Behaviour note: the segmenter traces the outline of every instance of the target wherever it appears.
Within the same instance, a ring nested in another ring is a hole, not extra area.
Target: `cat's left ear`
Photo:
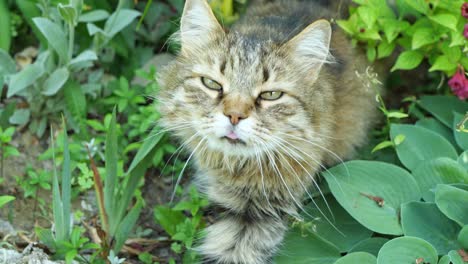
[[[287,48],[289,54],[303,65],[308,72],[318,75],[323,64],[333,62],[333,58],[330,52],[330,44],[332,32],[331,26],[329,22],[325,20],[318,20],[307,27],[297,35],[287,42],[285,47]]]
[[[206,47],[205,44],[211,41],[220,34],[225,34],[221,26],[218,22],[206,0],[187,0],[185,4],[181,20],[180,33],[182,51],[196,50]]]

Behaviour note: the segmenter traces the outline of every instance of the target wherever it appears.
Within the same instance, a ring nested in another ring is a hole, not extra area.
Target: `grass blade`
[[[63,118],[62,125],[64,130],[63,145],[63,158],[64,158],[62,166],[62,180],[61,184],[62,194],[63,219],[63,229],[66,240],[68,240],[71,229],[71,207],[71,175],[70,158],[70,154],[68,144],[68,137],[65,122]]]
[[[105,159],[105,163],[106,175],[104,189],[104,203],[106,212],[109,218],[109,226],[111,234],[113,234],[118,223],[119,219],[116,219],[114,210],[116,201],[115,192],[117,177],[118,150],[117,136],[116,121],[116,109],[114,108],[109,126],[107,133],[106,140]]]

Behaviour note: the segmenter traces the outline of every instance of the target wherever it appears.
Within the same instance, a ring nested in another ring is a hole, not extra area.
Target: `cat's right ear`
[[[182,49],[182,52],[187,51],[197,51],[195,50],[206,48],[205,44],[206,44],[224,32],[220,24],[219,24],[206,0],[187,0],[185,4],[181,20],[180,33],[180,37]]]

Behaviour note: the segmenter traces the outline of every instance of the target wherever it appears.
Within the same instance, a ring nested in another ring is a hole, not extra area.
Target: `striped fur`
[[[187,0],[179,34],[182,48],[176,60],[160,73],[159,80],[161,87],[159,109],[162,114],[161,124],[182,141],[197,169],[196,182],[220,213],[218,221],[206,229],[204,239],[198,247],[206,263],[241,263],[256,264],[269,263],[280,244],[287,229],[287,216],[298,216],[298,209],[310,186],[316,187],[315,174],[325,167],[352,156],[355,148],[365,143],[366,133],[375,118],[374,91],[367,85],[372,81],[355,73],[365,73],[366,66],[362,57],[354,54],[345,36],[327,21],[332,16],[326,6],[313,1],[279,0],[266,2],[254,1],[243,18],[229,29],[223,29],[216,20],[205,0]],[[260,100],[259,94],[266,91],[282,91],[284,95],[276,101]],[[202,77],[212,79],[223,86],[222,93],[203,86]],[[232,125],[227,113],[235,113],[242,117],[238,124]],[[243,141],[232,142],[226,138],[230,131]]]

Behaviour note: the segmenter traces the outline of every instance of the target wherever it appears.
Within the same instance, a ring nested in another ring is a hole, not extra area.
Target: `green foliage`
[[[3,195],[1,196],[0,197],[0,208],[1,208],[8,203],[14,201],[15,199],[15,197],[7,195]]]
[[[430,71],[440,71],[449,76],[454,74],[458,65],[468,66],[467,56],[463,56],[467,43],[463,35],[464,26],[466,21],[460,14],[460,7],[466,1],[462,0],[443,1],[433,0],[426,1],[404,0],[395,1],[394,6],[390,6],[388,1],[382,0],[373,0],[369,1],[353,0],[359,6],[350,8],[350,17],[346,20],[339,20],[337,24],[357,41],[366,44],[368,60],[372,61],[388,57],[396,50],[402,50],[392,70],[409,70],[418,67],[425,57],[431,66]]]
[[[322,173],[334,198],[340,205],[333,203],[333,198],[327,197],[335,218],[326,213],[326,207],[321,203],[309,204],[313,214],[321,216],[315,222],[307,219],[287,236],[284,247],[278,255],[278,263],[287,263],[292,260],[288,256],[294,256],[295,263],[438,263],[440,255],[440,263],[459,263],[464,256],[460,252],[467,249],[468,233],[466,228],[468,221],[468,172],[462,161],[467,149],[464,140],[465,134],[459,134],[459,140],[447,140],[449,136],[454,139],[458,132],[454,123],[459,123],[468,108],[468,102],[454,101],[452,97],[438,96],[424,96],[417,104],[434,117],[428,125],[412,125],[390,124],[390,134],[394,149],[401,163],[407,169],[385,162],[356,160],[340,164]],[[337,252],[348,253],[341,259]],[[349,216],[344,216],[339,210],[345,210]],[[424,117],[423,121],[427,123],[428,118]],[[341,221],[347,223],[345,228]],[[354,233],[361,235],[350,235]]]
[[[79,84],[80,76],[83,71],[92,73],[94,63],[98,58],[103,47],[113,38],[133,21],[140,14],[135,10],[126,9],[119,6],[113,14],[106,16],[107,11],[97,10],[83,14],[85,19],[80,19],[83,8],[83,0],[78,1],[71,1],[67,4],[59,3],[54,5],[48,1],[40,1],[39,5],[42,13],[40,18],[32,5],[21,1],[17,3],[25,15],[32,14],[30,22],[38,32],[38,36],[45,40],[41,43],[47,48],[40,52],[36,61],[17,72],[13,61],[7,54],[0,50],[0,62],[5,65],[0,72],[0,80],[7,81],[8,88],[7,97],[20,96],[26,99],[30,108],[24,109],[17,109],[10,122],[19,125],[29,124],[31,130],[40,136],[44,133],[48,123],[57,120],[57,113],[64,112],[67,118],[68,125],[78,133],[86,135],[85,122],[87,111],[86,92]],[[87,23],[89,34],[94,40],[93,45],[86,47],[80,47],[80,53],[75,48],[76,41],[75,34],[80,23]],[[95,21],[105,19],[105,27],[101,30],[89,21]],[[99,80],[94,80],[90,85],[99,86]]]
[[[197,263],[197,254],[192,249],[193,243],[197,236],[200,229],[204,227],[203,213],[200,209],[208,205],[208,201],[204,198],[200,196],[196,189],[192,186],[190,189],[190,193],[189,200],[183,200],[178,203],[172,208],[165,206],[156,206],[154,209],[154,215],[156,220],[171,237],[175,241],[171,244],[171,248],[175,253],[180,254],[184,253],[183,257],[184,263]],[[185,216],[184,212],[188,212],[190,217]]]

